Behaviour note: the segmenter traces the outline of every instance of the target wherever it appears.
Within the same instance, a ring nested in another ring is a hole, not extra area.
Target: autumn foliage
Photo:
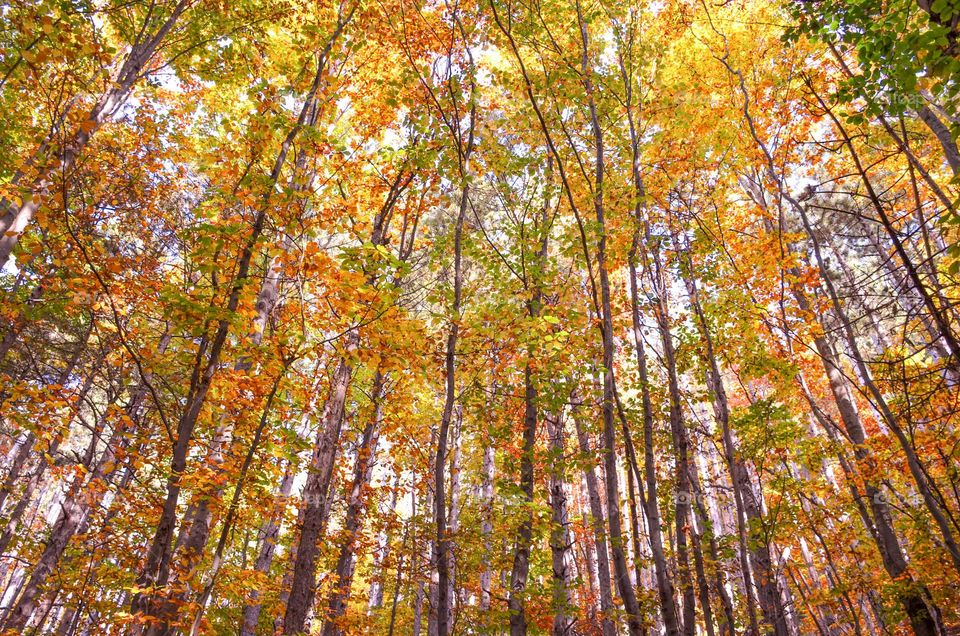
[[[958,230],[960,3],[947,1],[461,0],[15,1],[0,9],[0,634],[405,634],[437,636],[460,634],[943,636],[960,632],[960,242]]]

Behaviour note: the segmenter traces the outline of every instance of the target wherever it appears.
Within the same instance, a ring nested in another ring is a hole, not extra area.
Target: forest
[[[956,636],[960,626],[960,0],[1,0],[0,22],[0,635],[209,635]]]

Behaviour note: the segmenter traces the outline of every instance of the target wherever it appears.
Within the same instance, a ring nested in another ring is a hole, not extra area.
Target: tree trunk
[[[874,463],[869,449],[864,445],[865,435],[854,401],[835,355],[822,334],[814,337],[814,345],[826,371],[830,387],[847,434],[854,445],[854,454],[858,462],[865,466],[864,474],[873,474],[869,464]],[[875,483],[867,482],[866,492],[873,513],[874,537],[881,555],[884,567],[894,581],[906,580],[912,583],[903,552],[891,520],[888,507]],[[900,593],[900,599],[917,636],[933,636],[938,633],[937,622],[935,618],[924,602],[930,595],[924,586],[911,585]],[[787,191],[776,169],[775,162],[766,145],[760,138],[752,119],[749,97],[742,74],[723,62],[737,79],[743,100],[742,110],[751,134],[764,156],[768,175],[776,186],[780,197],[787,200],[795,211],[802,212],[802,207]],[[798,282],[801,277],[796,268],[792,267],[787,270],[792,278],[789,288],[802,312],[808,315],[816,315]],[[750,192],[757,204],[765,207],[764,198],[761,192]],[[786,244],[790,254],[795,253],[793,246]]]
[[[383,400],[386,394],[386,378],[379,372],[375,374],[373,390],[374,408],[373,416],[364,429],[358,448],[352,483],[348,499],[348,506],[343,531],[346,535],[340,550],[328,603],[328,609],[322,631],[322,636],[340,636],[343,632],[337,622],[346,611],[346,606],[350,595],[355,567],[356,547],[363,521],[362,517],[366,502],[365,491],[369,486],[375,461],[378,440],[383,418]]]
[[[694,497],[690,481],[689,460],[689,437],[684,420],[668,306],[667,289],[660,254],[655,248],[653,254],[654,267],[651,271],[652,282],[657,298],[654,303],[654,311],[661,342],[664,365],[667,373],[668,385],[670,429],[675,453],[675,489],[674,496],[675,510],[677,566],[681,589],[683,618],[682,629],[685,636],[695,636],[696,626],[696,605],[694,585],[687,540],[688,532],[692,529],[691,508]]]
[[[958,151],[957,144],[953,139],[948,128],[937,116],[929,106],[923,105],[916,112],[917,116],[930,130],[934,135],[940,144],[943,151],[944,156],[955,177],[960,171],[960,151]]]
[[[454,230],[454,293],[452,309],[453,320],[450,324],[446,341],[445,362],[445,397],[437,441],[437,450],[434,463],[434,519],[437,532],[434,547],[433,563],[437,573],[437,604],[431,608],[431,617],[435,617],[437,636],[447,636],[449,631],[450,603],[449,593],[450,577],[450,551],[447,522],[447,507],[445,485],[448,437],[454,410],[456,395],[456,350],[459,331],[459,321],[461,309],[463,277],[462,268],[462,235],[469,199],[469,185],[464,172],[459,208]],[[470,136],[472,140],[473,132],[471,123]]]
[[[490,609],[493,570],[490,564],[492,556],[493,510],[496,448],[491,435],[486,440],[483,452],[481,485],[480,492],[481,524],[481,533],[483,537],[484,545],[485,565],[480,576],[480,597],[479,608],[483,613]],[[494,382],[491,396],[495,395],[496,386]]]
[[[599,593],[602,616],[602,629],[604,636],[613,636],[616,632],[613,612],[614,608],[608,551],[605,528],[605,520],[596,472],[592,464],[588,464],[583,470],[587,489],[591,519],[590,524],[593,531],[596,550],[596,566],[598,577]],[[593,453],[586,433],[578,416],[578,411],[582,403],[578,395],[574,393],[571,397],[573,408],[573,417],[580,450],[583,455],[591,457]]]
[[[4,624],[5,629],[23,630],[31,616],[38,596],[49,575],[57,568],[70,540],[87,517],[91,508],[89,500],[84,496],[82,480],[76,479],[61,505],[61,512],[53,527],[39,559],[34,566],[30,577],[26,583],[19,598],[6,617]],[[123,429],[118,428],[113,434],[92,472],[90,483],[109,480],[118,467],[115,450],[122,444]]]
[[[383,606],[384,587],[383,570],[389,558],[391,550],[390,539],[392,533],[384,529],[378,536],[378,543],[373,562],[373,579],[370,585],[368,596],[368,609],[373,610],[378,609]],[[396,476],[390,497],[390,501],[387,511],[388,517],[392,517],[396,512],[400,481],[400,472]]]
[[[554,611],[553,636],[567,636],[572,630],[575,618],[571,613],[574,608],[573,590],[574,580],[572,546],[572,540],[569,530],[569,523],[563,465],[564,465],[565,444],[564,425],[562,418],[548,413],[544,415],[550,440],[551,469],[549,479],[549,492],[552,515],[552,525],[550,541],[553,571],[553,597]]]
[[[606,248],[607,236],[603,195],[604,189],[604,141],[594,96],[594,90],[588,56],[589,43],[587,30],[579,1],[576,5],[581,44],[581,78],[589,108],[595,155],[593,194],[593,203],[596,223],[599,231],[596,247],[596,261],[600,287],[600,307],[603,365],[603,401],[602,405],[604,466],[610,545],[617,586],[627,616],[628,630],[631,636],[641,636],[642,628],[638,603],[630,578],[624,550],[624,543],[619,506],[619,486],[616,467],[615,395],[613,315]]]
[[[926,484],[926,478],[919,466],[919,461],[910,443],[879,390],[873,382],[859,349],[850,323],[840,305],[836,290],[823,261],[818,241],[812,230],[803,206],[797,206],[805,228],[813,244],[815,257],[821,277],[826,286],[836,314],[842,326],[862,380],[874,398],[874,403],[887,423],[894,432],[907,456],[908,464],[927,505],[944,534],[944,540],[956,565],[960,570],[960,555],[946,521]],[[922,587],[920,591],[906,590],[901,592],[901,599],[916,634],[936,634],[940,629],[939,611],[934,605],[928,591]],[[885,558],[898,574],[892,575],[895,579],[904,578],[907,565],[889,518],[880,523],[878,518],[890,513],[884,509],[874,508],[875,523],[882,539],[881,552],[887,551]],[[882,497],[878,487],[867,485],[867,492],[872,501]],[[859,446],[865,438],[862,429],[858,436],[862,440],[857,442],[851,434],[851,440]]]
[[[630,276],[631,310],[634,343],[639,373],[643,419],[644,453],[644,476],[646,484],[646,509],[651,555],[653,559],[659,599],[660,611],[666,636],[680,636],[680,628],[676,607],[675,593],[664,549],[658,499],[658,489],[653,438],[653,411],[645,350],[640,319],[637,262],[637,249],[639,241],[640,221],[638,217],[638,223],[629,260]],[[636,211],[639,217],[639,206]]]
[[[288,465],[280,482],[271,516],[261,527],[258,533],[259,552],[254,564],[254,571],[265,577],[270,571],[275,553],[283,511],[293,486],[295,475],[290,464]],[[260,602],[261,590],[254,589],[250,594],[248,602],[243,611],[243,622],[240,632],[241,636],[255,636],[262,606]]]
[[[194,578],[194,569],[202,560],[212,529],[214,511],[211,504],[222,499],[228,480],[224,474],[228,450],[233,439],[234,428],[238,414],[224,413],[213,440],[213,446],[205,462],[212,475],[209,487],[201,489],[194,504],[185,512],[180,534],[175,544],[173,559],[180,558],[178,577],[188,581]],[[278,256],[270,260],[255,305],[256,313],[250,335],[250,342],[253,347],[259,347],[271,315],[275,307],[279,291],[279,282],[282,259]],[[247,357],[241,357],[234,365],[234,371],[246,373],[252,369],[252,363]]]
[[[335,462],[344,416],[344,405],[352,371],[348,358],[359,344],[359,337],[354,329],[347,337],[347,350],[338,363],[332,378],[328,398],[321,417],[323,425],[315,446],[306,483],[303,490],[303,511],[293,568],[292,580],[283,622],[283,634],[296,634],[305,630],[306,617],[313,604],[316,578],[315,564],[318,553],[317,543],[326,524],[328,509],[326,504]]]
[[[759,603],[766,625],[778,636],[788,636],[784,612],[771,563],[769,546],[763,536],[748,536],[747,528],[763,528],[761,506],[755,495],[748,468],[740,458],[730,423],[730,415],[726,392],[714,349],[712,336],[699,297],[696,282],[691,275],[686,275],[685,282],[703,347],[702,353],[707,369],[706,377],[716,420],[720,424],[724,453],[731,479],[737,511],[738,537],[742,554],[746,554],[748,546],[753,546],[749,551],[752,568],[759,594]],[[752,587],[746,563],[742,563],[745,587],[752,597]]]

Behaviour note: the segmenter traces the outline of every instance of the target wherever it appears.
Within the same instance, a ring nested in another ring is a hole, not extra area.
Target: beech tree
[[[477,634],[944,636],[960,628],[960,311],[957,171],[958,7],[950,2],[749,2],[560,0],[349,0],[312,4],[268,0],[66,3],[35,0],[0,9],[0,265],[0,632],[12,634],[411,634],[422,636]]]

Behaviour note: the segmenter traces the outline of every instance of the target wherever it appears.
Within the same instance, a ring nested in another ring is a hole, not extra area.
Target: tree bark
[[[546,413],[545,418],[550,442],[551,466],[549,481],[549,493],[552,516],[552,525],[550,541],[553,571],[553,592],[554,618],[552,632],[553,636],[569,636],[573,627],[575,617],[570,615],[574,605],[573,593],[574,579],[572,556],[572,540],[569,530],[569,520],[563,466],[565,450],[564,424],[561,417]]]
[[[313,604],[316,578],[315,564],[318,553],[317,543],[326,524],[329,509],[326,505],[343,422],[345,400],[353,369],[347,356],[351,356],[359,344],[359,337],[354,329],[347,337],[346,352],[337,365],[331,381],[329,394],[321,419],[323,425],[315,446],[306,483],[303,490],[303,509],[290,589],[283,621],[283,634],[296,634],[305,630],[306,617]]]
[[[325,636],[340,636],[344,632],[337,622],[346,611],[346,606],[350,595],[355,567],[356,547],[363,521],[362,517],[366,502],[365,491],[369,486],[374,466],[378,440],[383,418],[383,403],[386,393],[386,378],[378,371],[375,376],[372,394],[374,398],[374,415],[364,428],[358,448],[352,483],[348,499],[348,506],[343,531],[347,535],[343,541],[337,563],[328,602],[328,608],[321,634]]]
[[[870,466],[873,462],[869,449],[864,445],[865,435],[856,406],[836,357],[824,336],[818,334],[814,339],[814,345],[826,371],[830,387],[845,429],[854,447],[854,454],[857,461],[865,467],[864,473],[869,475],[873,473]],[[874,536],[885,568],[892,579],[896,581],[906,579],[912,583],[904,555],[890,517],[889,509],[876,484],[868,481],[865,488],[873,515]],[[787,200],[795,211],[802,212],[802,206],[789,195],[776,169],[773,157],[756,130],[750,110],[749,96],[742,74],[731,67],[724,58],[723,63],[731,74],[737,78],[742,98],[742,110],[752,137],[763,154],[768,175],[776,186],[779,196]],[[922,586],[911,585],[899,594],[916,636],[934,636],[938,631],[936,621],[924,602],[930,593]],[[794,266],[787,270],[791,275],[790,290],[801,310],[808,315],[816,315],[798,282],[800,275]],[[760,191],[751,193],[758,205],[765,207],[764,197]],[[787,248],[790,253],[794,253],[794,247],[788,244]]]
[[[258,555],[254,562],[254,571],[263,576],[268,574],[272,565],[280,530],[283,509],[292,490],[295,474],[289,464],[285,471],[278,488],[274,506],[270,517],[261,527],[258,533],[258,540],[260,547]],[[243,610],[243,620],[240,632],[241,636],[255,636],[262,606],[260,602],[261,593],[260,589],[253,589],[250,594],[248,601]]]
[[[383,604],[384,589],[383,574],[383,569],[389,558],[391,551],[390,537],[392,533],[388,530],[382,530],[378,537],[378,544],[373,561],[374,577],[370,585],[368,596],[368,608],[372,610],[379,609]],[[387,511],[389,518],[395,514],[398,498],[400,479],[400,473],[398,472],[393,486]]]
[[[651,554],[653,560],[659,600],[660,612],[666,636],[680,636],[680,627],[676,605],[675,593],[664,549],[658,499],[658,488],[653,437],[654,421],[646,356],[640,317],[637,263],[637,249],[639,242],[640,223],[639,216],[639,204],[635,211],[639,218],[629,259],[630,277],[631,313],[635,350],[639,374],[643,420],[644,452],[644,479],[646,483],[646,501],[645,510],[647,519]]]
[[[604,636],[613,636],[616,632],[613,614],[614,606],[605,525],[605,521],[598,481],[593,464],[588,464],[583,470],[587,490],[590,513],[590,524],[593,531],[596,554],[596,567],[598,579],[600,606],[602,614],[601,623]],[[589,440],[578,415],[582,402],[578,394],[575,392],[571,397],[573,416],[580,452],[589,458],[593,452]]]
[[[663,357],[668,379],[669,410],[670,426],[675,455],[675,488],[674,497],[675,509],[677,565],[681,589],[683,615],[682,628],[684,636],[695,636],[696,626],[696,606],[694,586],[687,541],[687,535],[692,526],[690,514],[694,494],[691,488],[689,473],[689,439],[682,412],[682,403],[679,389],[673,340],[670,328],[665,283],[660,280],[654,282],[658,298],[655,304],[655,314],[660,334]],[[660,279],[662,265],[655,265],[655,277]],[[655,252],[654,259],[660,259]]]
[[[749,536],[747,529],[762,528],[764,524],[760,504],[755,495],[748,468],[740,457],[731,427],[728,400],[714,349],[712,336],[699,297],[696,281],[688,274],[685,281],[703,347],[702,355],[707,368],[706,377],[716,420],[720,424],[725,458],[731,478],[737,511],[738,538],[742,555],[748,553],[748,546],[753,546],[749,551],[752,570],[756,579],[760,607],[767,625],[778,636],[787,636],[788,631],[784,612],[771,563],[769,544],[762,536]],[[742,563],[745,588],[752,598],[753,588],[746,563]]]

